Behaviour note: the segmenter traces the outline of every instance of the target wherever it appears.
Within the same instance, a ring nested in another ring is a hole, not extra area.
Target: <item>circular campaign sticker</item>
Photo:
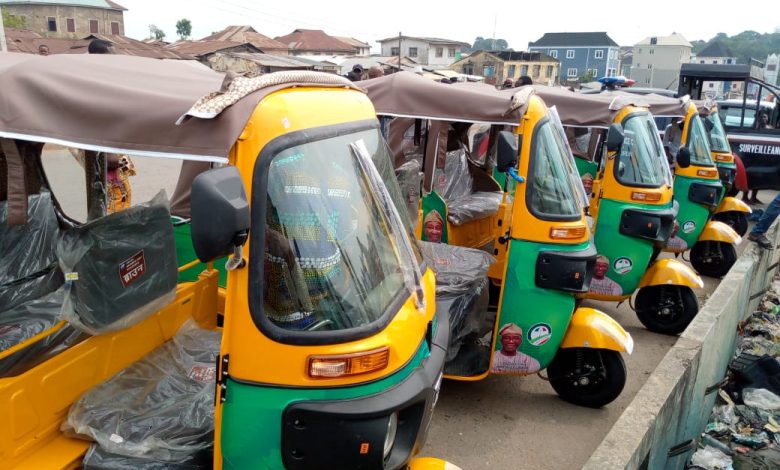
[[[626,257],[621,257],[616,259],[613,266],[614,271],[619,274],[626,274],[632,270],[632,263],[630,259]]]
[[[534,346],[541,346],[547,343],[551,338],[552,333],[550,325],[543,323],[539,323],[534,325],[528,330],[527,337],[529,343]]]
[[[692,221],[687,221],[683,224],[682,229],[684,233],[690,233],[694,231],[696,227],[696,224]]]

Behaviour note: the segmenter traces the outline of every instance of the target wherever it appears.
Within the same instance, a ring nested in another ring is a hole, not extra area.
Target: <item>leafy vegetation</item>
[[[471,50],[465,52],[470,52],[478,50],[496,50],[494,51],[512,50],[508,45],[507,41],[503,39],[485,38],[478,36],[475,40]]]
[[[734,36],[729,37],[726,33],[719,33],[713,38],[708,41],[699,40],[690,42],[693,46],[693,52],[698,53],[708,45],[715,41],[719,41],[728,47],[741,64],[747,64],[750,58],[765,62],[768,55],[775,53],[780,53],[780,29],[776,29],[774,33],[759,33],[755,31],[745,31]]]
[[[6,27],[17,28],[26,28],[26,22],[24,17],[20,16],[13,15],[3,9],[2,14],[3,25]]]

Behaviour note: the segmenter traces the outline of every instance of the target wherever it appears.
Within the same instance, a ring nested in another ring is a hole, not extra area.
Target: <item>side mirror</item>
[[[611,152],[615,152],[619,151],[623,144],[625,137],[623,128],[621,124],[613,123],[608,130],[607,134],[606,143],[607,150]]]
[[[192,241],[196,254],[201,261],[208,262],[223,256],[235,253],[246,241],[250,227],[250,210],[242,179],[236,167],[229,166],[203,172],[194,179],[191,187]]]
[[[677,165],[681,168],[686,168],[690,166],[691,159],[691,155],[690,151],[687,146],[681,146],[678,151],[677,155],[676,160]]]
[[[506,173],[510,168],[514,168],[518,162],[518,147],[515,140],[515,134],[508,131],[501,131],[498,136],[497,157],[497,168],[499,172]]]

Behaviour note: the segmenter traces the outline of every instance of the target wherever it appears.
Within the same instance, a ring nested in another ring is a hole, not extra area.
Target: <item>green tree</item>
[[[154,39],[160,41],[164,39],[166,35],[166,33],[161,29],[155,25],[153,24],[149,24],[150,39]]]
[[[596,80],[597,77],[595,75],[591,69],[584,74],[578,77],[579,84],[580,83],[588,83]]]
[[[480,37],[476,37],[472,50],[495,50],[497,51],[510,50],[507,41],[503,39],[486,38]]]
[[[176,31],[181,40],[187,40],[191,35],[192,29],[192,25],[190,20],[185,18],[180,20],[176,24]]]
[[[21,16],[17,16],[10,13],[3,9],[2,14],[2,18],[4,27],[19,28],[27,28],[25,18]]]

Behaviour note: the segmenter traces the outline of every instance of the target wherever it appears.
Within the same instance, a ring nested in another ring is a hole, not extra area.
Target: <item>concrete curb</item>
[[[743,253],[727,275],[701,308],[697,316],[665,356],[593,454],[582,468],[588,470],[621,469],[683,469],[694,448],[685,448],[685,444],[695,442],[706,424],[717,394],[717,385],[724,377],[735,346],[737,325],[755,310],[776,269],[780,250],[764,251],[752,244]],[[780,237],[780,230],[774,230],[769,236],[777,246]],[[681,445],[680,452],[669,451]]]

